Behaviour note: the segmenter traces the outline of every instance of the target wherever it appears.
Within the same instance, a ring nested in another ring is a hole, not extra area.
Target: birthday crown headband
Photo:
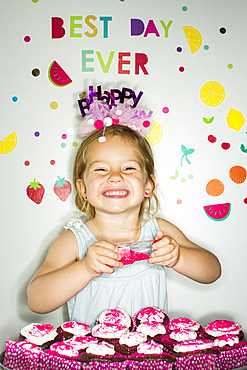
[[[89,86],[89,94],[85,93],[81,93],[78,102],[80,110],[83,120],[79,127],[79,132],[80,136],[84,137],[97,129],[103,129],[103,134],[98,140],[102,143],[106,141],[106,139],[104,135],[106,127],[116,124],[129,127],[131,129],[138,132],[142,136],[144,137],[151,132],[152,122],[152,112],[141,106],[137,107],[137,105],[144,92],[140,91],[137,97],[135,92],[128,88],[122,88],[122,91],[117,89],[113,89],[109,92],[105,90],[103,96],[102,93],[101,86],[97,86],[97,92],[93,92],[93,86]],[[131,100],[133,101],[131,106]]]

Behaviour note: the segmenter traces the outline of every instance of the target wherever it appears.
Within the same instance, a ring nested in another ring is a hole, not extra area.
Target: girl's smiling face
[[[116,214],[127,212],[136,212],[139,214],[141,202],[143,201],[145,191],[151,191],[152,186],[150,181],[146,181],[146,177],[143,171],[143,162],[140,154],[131,140],[127,139],[125,140],[118,136],[107,137],[106,142],[100,143],[96,140],[91,143],[87,151],[86,158],[86,166],[82,180],[77,180],[77,186],[83,196],[87,196],[88,202],[95,207],[96,214],[98,212]]]

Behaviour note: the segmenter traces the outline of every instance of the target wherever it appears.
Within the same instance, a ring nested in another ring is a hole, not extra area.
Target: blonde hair
[[[153,186],[149,197],[144,197],[144,198],[141,204],[139,216],[140,221],[146,221],[153,218],[157,214],[159,207],[159,202],[154,190],[155,190],[154,165],[154,161],[150,145],[145,138],[135,131],[125,126],[116,124],[105,128],[105,134],[106,138],[109,137],[118,136],[125,140],[131,140],[141,155],[142,163],[142,167],[144,171],[145,179],[144,177],[145,183],[149,180]],[[87,151],[91,143],[99,138],[103,134],[103,129],[95,130],[83,140],[75,156],[73,168],[73,183],[76,190],[75,203],[77,207],[80,211],[85,212],[93,219],[95,215],[95,208],[87,201],[83,197],[77,187],[77,180],[83,180],[83,176],[86,166],[86,157]],[[155,201],[156,207],[154,214],[151,216],[151,197],[153,197]]]

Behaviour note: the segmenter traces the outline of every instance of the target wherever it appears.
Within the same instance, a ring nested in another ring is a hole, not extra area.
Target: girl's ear
[[[149,194],[149,197],[153,196],[151,195],[153,194],[151,194],[153,190],[154,192],[155,177],[154,175],[149,176],[151,177],[151,179],[149,178],[146,183],[145,188],[145,192]]]
[[[78,190],[82,195],[85,199],[86,193],[86,188],[82,180],[80,179],[79,178],[76,182],[76,186]]]

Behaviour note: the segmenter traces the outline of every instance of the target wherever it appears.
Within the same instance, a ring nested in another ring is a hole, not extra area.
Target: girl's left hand
[[[153,247],[154,251],[151,254],[151,258],[149,259],[149,263],[168,267],[174,267],[177,262],[178,262],[179,256],[179,252],[180,248],[178,243],[174,239],[169,236],[165,235],[164,234],[160,229],[156,235],[155,241],[156,240],[158,241],[153,244]]]

